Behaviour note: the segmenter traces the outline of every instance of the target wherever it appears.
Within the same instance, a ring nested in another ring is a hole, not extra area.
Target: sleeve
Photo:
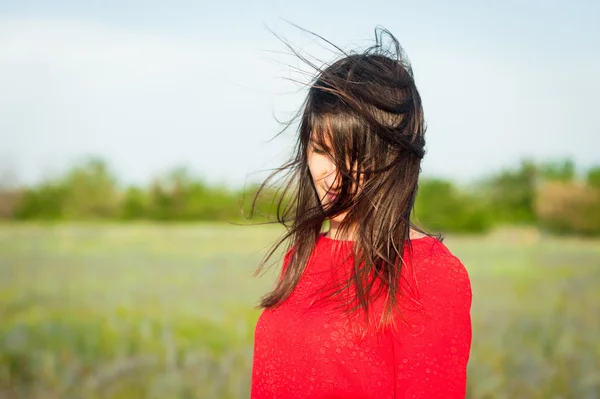
[[[417,299],[419,306],[400,306],[401,318],[395,318],[396,328],[391,330],[394,364],[394,372],[395,398],[442,398],[446,399],[465,398],[467,365],[470,354],[472,331],[470,312],[472,297],[470,280],[466,269],[463,264],[447,250],[442,250],[423,261],[415,268],[414,279],[417,286]]]

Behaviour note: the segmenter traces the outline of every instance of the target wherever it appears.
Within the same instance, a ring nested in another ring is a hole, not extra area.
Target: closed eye
[[[311,147],[311,149],[315,154],[324,155],[331,155],[331,152],[326,148],[318,144],[313,142],[310,147]]]

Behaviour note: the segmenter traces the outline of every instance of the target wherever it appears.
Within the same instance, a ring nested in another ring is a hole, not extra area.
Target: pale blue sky
[[[78,1],[0,1],[0,171],[13,170],[20,182],[32,182],[61,171],[86,155],[99,155],[106,159],[125,182],[143,182],[163,171],[183,164],[212,181],[224,180],[235,186],[265,175],[259,171],[279,164],[288,155],[293,129],[271,142],[267,142],[279,129],[273,117],[286,118],[300,105],[304,91],[284,79],[291,74],[285,64],[298,65],[292,56],[276,53],[287,49],[266,29],[266,25],[320,59],[330,60],[334,55],[313,39],[284,22],[283,18],[321,34],[345,49],[369,45],[375,25],[382,25],[395,34],[409,55],[423,100],[428,127],[428,151],[423,167],[425,173],[464,181],[510,166],[523,157],[544,160],[571,157],[583,168],[600,163],[600,100],[600,6],[597,2],[535,1],[524,4],[516,1],[388,2],[311,1],[232,1],[213,3],[198,1],[106,1],[94,3]]]

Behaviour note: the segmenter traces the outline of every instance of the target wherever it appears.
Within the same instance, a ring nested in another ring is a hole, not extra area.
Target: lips
[[[330,202],[334,202],[338,195],[338,192],[328,191],[327,190],[326,195]]]

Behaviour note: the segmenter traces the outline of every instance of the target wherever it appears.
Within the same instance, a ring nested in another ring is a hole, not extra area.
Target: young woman
[[[415,200],[421,161],[424,155],[424,114],[411,69],[396,39],[388,31],[376,31],[376,44],[363,52],[347,54],[317,72],[303,106],[294,159],[280,170],[292,171],[278,209],[279,219],[287,228],[287,233],[274,247],[267,259],[285,242],[287,250],[278,284],[261,301],[263,311],[256,325],[251,394],[252,399],[283,398],[465,398],[466,372],[471,342],[471,289],[469,277],[463,265],[437,237],[426,234],[411,223],[411,213]],[[392,46],[383,46],[383,37],[389,37]]]

